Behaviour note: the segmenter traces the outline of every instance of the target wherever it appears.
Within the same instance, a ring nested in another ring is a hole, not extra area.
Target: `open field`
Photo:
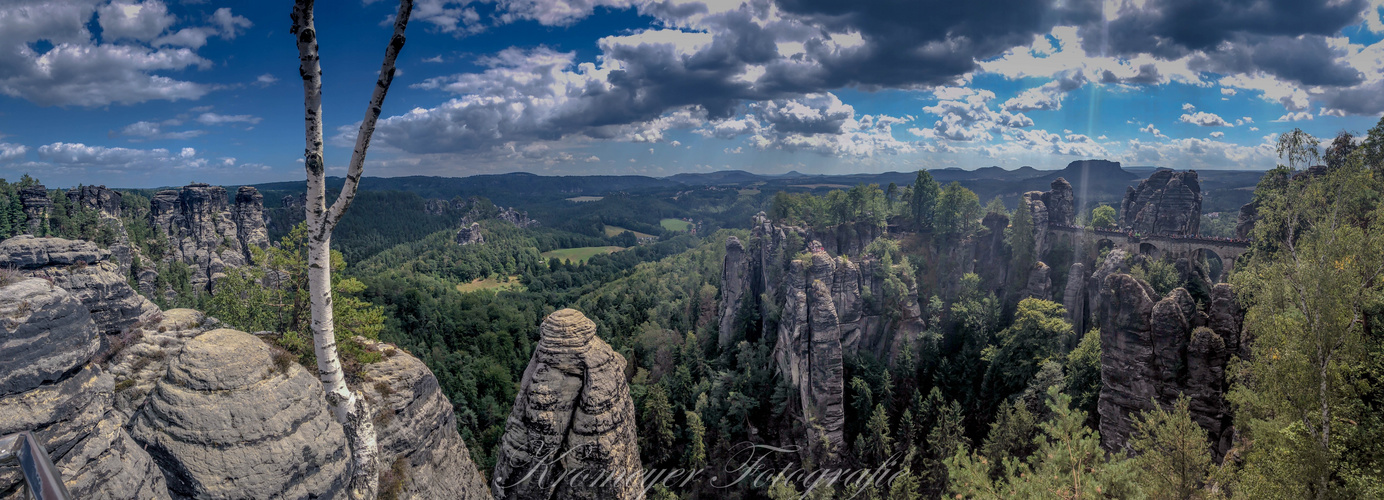
[[[459,292],[466,293],[475,292],[484,290],[507,291],[512,291],[523,290],[524,286],[519,281],[519,276],[510,276],[507,281],[500,281],[498,277],[491,277],[475,280],[469,283],[458,284],[456,287]]]
[[[626,231],[630,231],[634,233],[637,238],[656,238],[656,236],[641,232],[629,230],[625,228],[617,226],[611,226],[607,225],[605,228],[605,235],[608,237],[616,236]]]
[[[584,262],[595,255],[613,253],[624,249],[624,247],[616,246],[599,246],[595,247],[583,247],[553,250],[548,252],[544,252],[540,255],[545,259],[556,258],[574,263],[579,263]]]
[[[689,231],[691,227],[691,223],[683,220],[670,218],[660,220],[660,224],[664,229],[672,231],[680,231],[685,232]]]
[[[578,196],[576,197],[567,198],[565,200],[579,203],[586,202],[593,202],[602,200],[605,197],[601,196]]]

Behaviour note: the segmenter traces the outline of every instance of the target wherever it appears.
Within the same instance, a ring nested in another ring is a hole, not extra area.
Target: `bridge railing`
[[[9,466],[17,464],[21,470],[31,496],[36,500],[70,500],[71,496],[62,480],[61,475],[54,466],[46,451],[30,431],[26,431],[0,437],[0,465]]]

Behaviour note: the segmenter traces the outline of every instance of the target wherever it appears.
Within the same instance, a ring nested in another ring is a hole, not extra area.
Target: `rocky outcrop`
[[[484,243],[484,237],[482,229],[479,223],[472,223],[468,226],[464,227],[459,230],[455,237],[455,241],[460,245],[480,244]]]
[[[1062,226],[1071,226],[1074,222],[1076,211],[1075,198],[1072,186],[1065,178],[1059,177],[1050,184],[1050,190],[1042,194],[1042,199],[1048,210],[1050,224]]]
[[[1086,265],[1082,263],[1073,263],[1069,270],[1064,291],[1062,297],[1062,302],[1065,308],[1067,320],[1071,323],[1075,332],[1079,335],[1084,334],[1088,329],[1086,308],[1087,304],[1087,277],[1085,273]]]
[[[81,186],[67,191],[66,196],[73,206],[81,205],[99,212],[102,216],[116,219],[120,218],[122,196],[119,192],[108,189],[104,186]]]
[[[204,498],[332,498],[342,491],[348,481],[348,452],[342,430],[327,410],[320,382],[285,354],[277,354],[267,345],[247,333],[219,328],[190,340],[171,363],[152,395],[130,422],[130,434],[145,448],[164,472],[170,492],[179,497]]]
[[[1159,170],[1143,181],[1136,187],[1129,187],[1121,206],[1121,224],[1124,229],[1143,235],[1194,236],[1198,234],[1201,212],[1202,197],[1198,176],[1195,171],[1176,172],[1169,170]]]
[[[42,185],[36,185],[18,190],[22,210],[26,217],[28,234],[41,234],[48,220],[52,205],[46,187]]]
[[[718,343],[723,348],[728,347],[735,337],[737,324],[745,294],[750,286],[748,274],[748,262],[745,248],[738,238],[730,235],[727,239],[725,246],[725,254],[721,284],[721,295],[719,313],[719,328]]]
[[[491,487],[495,498],[530,499],[585,499],[624,500],[640,498],[643,488],[633,404],[624,375],[626,360],[596,335],[596,325],[575,309],[563,309],[548,316],[541,325],[539,342],[525,372],[497,454],[497,463]],[[607,481],[557,481],[564,474],[582,474],[586,477],[611,478]]]
[[[64,290],[40,279],[28,279],[0,288],[0,378],[0,435],[32,430],[44,446],[74,497],[86,499],[168,498],[163,477],[147,453],[134,444],[122,426],[125,417],[110,406],[114,385],[111,375],[89,361],[100,345],[99,333],[82,304]],[[17,468],[4,467],[0,469],[0,499],[21,498],[23,480]]]
[[[269,244],[263,218],[262,196],[252,187],[242,187],[237,192],[233,204],[228,202],[226,190],[222,187],[203,184],[191,184],[178,190],[166,190],[156,193],[151,201],[150,219],[153,226],[168,236],[171,248],[166,259],[183,262],[193,268],[191,284],[198,289],[209,290],[227,266],[243,266],[251,261],[250,247],[266,248]]]
[[[1217,458],[1228,449],[1230,417],[1225,395],[1227,384],[1224,371],[1230,356],[1240,348],[1240,330],[1242,315],[1229,284],[1220,284],[1212,289],[1212,299],[1203,313],[1187,291],[1179,287],[1161,300],[1151,286],[1126,274],[1110,274],[1104,278],[1100,291],[1101,370],[1102,384],[1098,406],[1102,444],[1109,451],[1126,451],[1134,420],[1139,412],[1152,409],[1154,404],[1169,407],[1181,394],[1190,398],[1191,417],[1207,431]]]
[[[388,471],[380,492],[394,492],[397,498],[438,499],[489,499],[491,495],[485,479],[471,459],[469,450],[457,430],[457,424],[452,405],[443,394],[437,379],[420,360],[389,344],[363,341],[365,348],[383,355],[384,360],[364,366],[362,389],[373,405],[381,468]]]
[[[843,404],[844,382],[842,337],[839,318],[829,285],[835,272],[835,262],[820,246],[812,250],[810,264],[795,259],[790,265],[784,284],[785,303],[782,310],[774,353],[779,370],[790,384],[798,390],[803,428],[807,430],[807,452],[821,463],[836,463],[844,449],[844,408]]]
[[[42,384],[57,381],[75,367],[80,366],[100,349],[100,338],[84,306],[68,292],[43,280],[30,278],[5,287],[5,294],[0,299],[0,351],[0,395],[13,394],[34,388]]]
[[[1045,263],[1040,261],[1036,263],[1029,273],[1027,283],[1022,293],[1022,297],[1027,298],[1035,298],[1045,300],[1050,300],[1052,284],[1051,275],[1051,268]]]
[[[459,211],[465,208],[466,204],[465,200],[458,198],[452,200],[434,199],[427,199],[424,204],[424,212],[430,215],[439,216],[445,215],[449,211]]]
[[[43,278],[68,291],[83,304],[101,331],[110,334],[120,333],[158,311],[157,307],[130,287],[116,263],[110,261],[110,252],[100,249],[92,242],[54,238],[36,238],[26,235],[12,238],[0,242],[0,267],[15,268],[27,276]]]

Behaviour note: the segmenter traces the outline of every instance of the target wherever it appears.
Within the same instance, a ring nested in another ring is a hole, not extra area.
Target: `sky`
[[[1298,127],[1329,142],[1340,130],[1362,135],[1384,115],[1384,0],[749,0],[417,0],[393,83],[366,162],[366,176],[461,176],[522,171],[546,175],[633,174],[656,176],[733,169],[769,174],[882,172],[951,167],[1060,168],[1073,160],[1096,158],[1177,169],[1267,169],[1276,165],[1275,136]],[[287,0],[4,0],[0,2],[0,179],[30,173],[51,186],[156,187],[189,183],[242,184],[303,179],[303,93]],[[321,46],[329,174],[343,174],[399,7],[393,0],[318,1],[316,25]]]

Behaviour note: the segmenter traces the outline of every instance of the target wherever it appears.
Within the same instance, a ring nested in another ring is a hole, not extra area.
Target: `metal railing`
[[[31,497],[36,500],[70,500],[71,496],[46,451],[30,431],[25,431],[0,437],[0,465],[8,466],[17,464],[21,469]]]

